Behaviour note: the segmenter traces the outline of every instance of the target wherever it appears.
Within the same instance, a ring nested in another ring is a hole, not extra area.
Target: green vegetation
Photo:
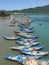
[[[4,17],[9,16],[12,14],[17,13],[25,13],[38,14],[49,14],[49,5],[45,5],[47,6],[38,7],[25,9],[19,10],[15,10],[9,11],[1,10],[0,12],[0,16]]]
[[[1,10],[0,13],[0,17],[3,17],[10,16],[9,12],[4,10]]]
[[[46,6],[33,8],[24,9],[19,12],[29,13],[38,14],[49,14],[49,5]]]

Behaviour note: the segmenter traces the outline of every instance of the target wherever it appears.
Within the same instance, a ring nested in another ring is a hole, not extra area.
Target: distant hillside
[[[11,14],[18,13],[25,13],[38,14],[49,14],[49,5],[45,5],[47,6],[38,7],[25,9],[19,10],[14,10],[10,11],[0,10],[0,16],[4,16],[2,17],[6,16],[10,16]]]
[[[19,12],[28,13],[40,13],[38,14],[43,13],[49,14],[49,5],[46,5],[46,6],[33,8],[24,9],[19,11]]]

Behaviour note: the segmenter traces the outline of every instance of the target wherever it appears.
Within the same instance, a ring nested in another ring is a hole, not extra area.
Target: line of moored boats
[[[19,26],[21,31],[15,31],[13,32],[17,35],[11,37],[9,36],[3,36],[4,39],[9,40],[15,40],[15,43],[19,45],[13,47],[9,47],[10,49],[15,50],[20,52],[22,54],[16,55],[18,54],[14,55],[9,56],[9,55],[4,56],[5,59],[7,59],[11,60],[16,61],[24,65],[49,65],[49,60],[46,60],[42,59],[42,57],[49,54],[49,52],[41,49],[45,48],[44,47],[44,45],[41,45],[39,41],[38,43],[38,35],[34,34],[33,35],[34,30],[33,27],[31,27],[27,28],[24,24],[20,24],[17,26]],[[18,37],[15,36],[18,35]]]

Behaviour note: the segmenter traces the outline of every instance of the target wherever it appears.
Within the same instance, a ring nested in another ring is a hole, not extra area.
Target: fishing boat
[[[17,40],[19,38],[15,36],[3,36],[4,39],[9,40]]]
[[[27,34],[31,32],[23,31],[18,31],[20,32],[15,31],[14,30],[15,34],[20,33],[27,33]]]
[[[43,48],[43,46],[39,45],[35,46],[31,46],[33,47],[27,46],[20,46],[10,47],[10,49],[17,50],[25,49],[28,50],[26,49],[31,50],[39,50]]]
[[[25,45],[29,46],[36,45],[40,44],[40,43],[36,41],[36,42],[24,40],[19,41],[21,40],[17,40],[16,43],[17,44],[21,45]]]
[[[17,25],[21,28],[26,28],[28,27],[24,24],[19,24]]]
[[[24,29],[33,30],[33,27],[29,27],[29,28],[24,24],[18,24],[18,25],[23,32],[23,29],[26,30]]]
[[[43,59],[41,59],[29,58],[30,59],[25,61],[23,60],[22,64],[25,65],[49,65],[49,60],[45,59],[47,60]]]
[[[23,42],[20,41],[16,41],[16,44],[20,45],[23,46],[21,45],[28,46],[32,46],[34,44],[30,44],[26,42],[21,41]]]
[[[5,55],[4,58],[10,60],[15,61],[19,61],[17,62],[22,63],[24,59],[25,60],[28,58],[33,57],[31,58],[35,58],[38,59],[43,57],[39,55],[40,56],[34,56],[22,55],[14,55],[8,56],[10,55]]]
[[[16,34],[25,38],[33,39],[37,39],[38,37],[38,35],[33,34],[33,35],[21,32],[17,33]]]
[[[27,29],[24,29],[18,32],[16,30],[13,32],[18,33],[31,33],[35,31],[33,30],[29,29],[31,30]]]
[[[15,50],[19,50],[25,48],[29,48],[31,46],[25,46],[21,45],[23,46],[18,45],[20,46],[11,47],[9,48]]]
[[[19,26],[21,31],[25,31],[29,33],[35,32],[34,31],[33,27],[28,28],[24,26],[20,26],[22,25]]]
[[[36,51],[34,50],[39,50],[43,48],[43,46],[39,45],[35,46],[32,46],[27,48],[19,49],[21,50],[25,50],[34,51],[32,50]]]
[[[30,33],[34,32],[34,29],[24,29],[22,28],[19,30]]]
[[[32,56],[33,55],[40,55],[44,56],[49,54],[49,52],[42,50],[38,51],[40,50],[36,51],[32,51],[27,49],[26,51],[26,49],[22,49],[21,52],[22,53],[27,54]]]
[[[39,40],[37,39],[33,39],[23,38],[19,37],[18,40],[19,41],[26,41],[31,42],[29,41],[33,42],[37,42]]]

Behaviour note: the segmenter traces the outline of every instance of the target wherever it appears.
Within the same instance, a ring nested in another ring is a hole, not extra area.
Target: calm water
[[[0,65],[20,65],[16,62],[10,61],[4,59],[3,56],[6,55],[13,55],[20,54],[20,52],[16,51],[12,51],[12,50],[8,48],[11,46],[16,46],[15,41],[10,41],[3,39],[4,34],[5,35],[9,35],[10,36],[15,35],[13,31],[15,30],[19,30],[19,26],[18,28],[17,23],[15,27],[9,27],[10,21],[10,19],[4,19],[6,18],[2,19],[0,17]],[[30,17],[30,18],[35,20],[35,22],[32,22],[31,26],[33,26],[35,31],[34,33],[38,35],[39,36],[38,41],[42,43],[40,44],[45,46],[44,49],[48,51],[49,51],[49,16],[45,15],[25,15],[29,17]],[[45,57],[45,59],[49,59],[49,55]],[[38,25],[41,23],[43,25]]]

